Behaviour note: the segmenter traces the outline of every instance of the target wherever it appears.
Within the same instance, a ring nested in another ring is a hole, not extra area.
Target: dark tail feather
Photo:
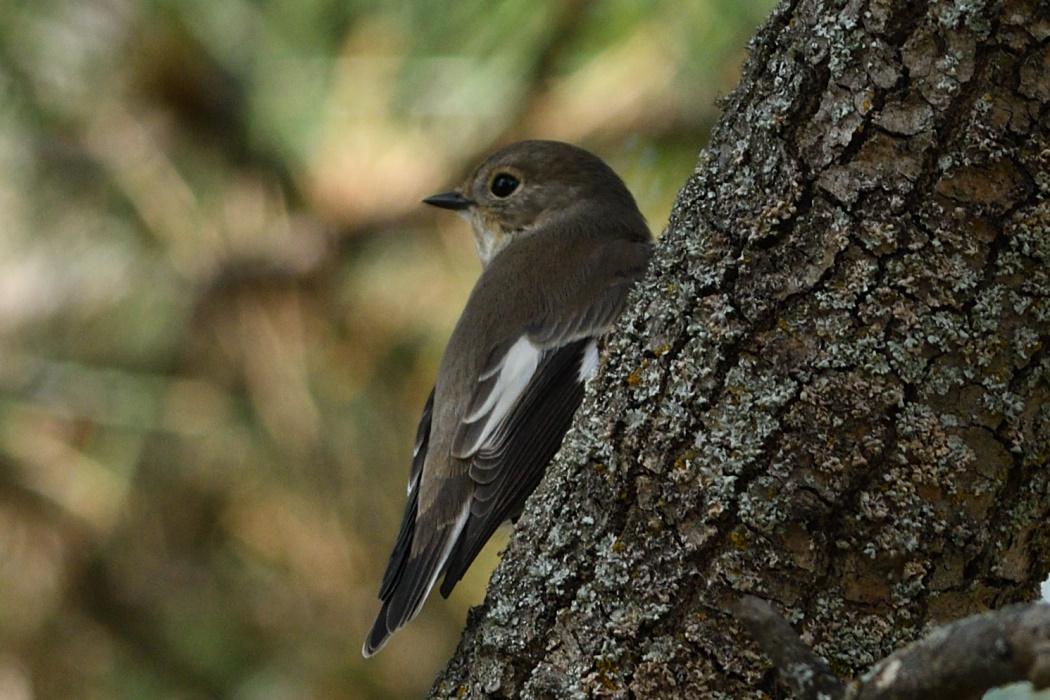
[[[362,648],[362,654],[365,658],[369,658],[381,649],[392,634],[394,630],[390,629],[387,623],[388,607],[384,604],[367,636]]]
[[[404,565],[399,567],[396,577],[383,587],[383,605],[362,647],[362,654],[367,658],[379,651],[393,633],[402,627],[419,613],[427,596],[435,584],[438,577],[444,570],[454,544],[461,534],[469,515],[469,502],[464,505],[460,518],[445,528],[428,542],[420,544],[419,551],[415,551]]]

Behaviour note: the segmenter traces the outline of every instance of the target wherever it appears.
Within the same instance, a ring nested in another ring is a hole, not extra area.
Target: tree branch
[[[783,617],[768,602],[748,595],[738,603],[735,610],[738,619],[774,663],[802,700],[978,700],[989,690],[1011,683],[1029,681],[1037,691],[1050,687],[1050,604],[1042,603],[1012,605],[1001,610],[968,617],[939,628],[922,639],[892,654],[847,686],[832,673],[828,664],[806,646]]]
[[[734,612],[738,620],[769,657],[802,700],[837,700],[846,697],[846,684],[834,674],[827,662],[815,653],[805,644],[787,621],[767,602],[754,596],[744,596],[734,607]]]

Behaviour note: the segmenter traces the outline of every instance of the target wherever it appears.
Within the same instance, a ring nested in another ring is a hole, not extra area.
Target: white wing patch
[[[599,360],[597,341],[592,339],[585,347],[578,374],[578,380],[581,384],[587,381],[597,368]]]
[[[483,404],[463,419],[463,423],[473,423],[479,420],[485,420],[482,429],[466,454],[472,454],[478,451],[488,440],[494,430],[502,423],[533,377],[542,355],[542,350],[531,342],[526,336],[521,336],[506,352],[501,363],[480,378],[481,382],[499,372],[496,382]]]

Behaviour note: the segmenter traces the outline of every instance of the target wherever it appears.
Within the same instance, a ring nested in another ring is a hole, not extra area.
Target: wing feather
[[[413,449],[412,462],[409,475],[408,486],[409,494],[418,484],[430,439],[435,389],[433,387],[423,408],[420,421],[418,425]]]
[[[441,592],[446,598],[490,537],[503,521],[517,516],[542,477],[546,466],[557,451],[583,396],[584,385],[579,376],[581,363],[594,339],[584,338],[547,352],[534,374],[533,379],[493,438],[473,456],[470,473],[475,485],[470,517],[447,563]]]
[[[531,342],[527,335],[522,335],[499,356],[493,367],[486,368],[481,376],[482,380],[476,388],[469,408],[458,430],[452,445],[452,456],[465,459],[477,452],[488,442],[492,433],[500,426],[531,382],[544,353],[542,349]]]
[[[447,526],[421,535],[429,535],[429,540],[419,547],[413,547],[412,556],[400,566],[393,585],[387,588],[382,606],[362,648],[363,655],[367,658],[381,649],[393,632],[399,629],[418,614],[437,579],[446,568],[446,564],[451,554],[456,548],[470,515],[468,500],[454,521]]]
[[[398,535],[380,586],[379,598],[385,601],[401,576],[407,562],[407,556],[411,547],[415,526],[418,503],[418,486],[430,439],[434,393],[433,388],[425,404],[417,430],[407,489],[407,501]]]

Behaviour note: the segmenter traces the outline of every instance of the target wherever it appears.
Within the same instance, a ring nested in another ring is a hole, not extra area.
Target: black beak
[[[458,192],[453,191],[434,195],[424,198],[422,201],[427,204],[442,208],[454,210],[463,210],[475,203]]]

